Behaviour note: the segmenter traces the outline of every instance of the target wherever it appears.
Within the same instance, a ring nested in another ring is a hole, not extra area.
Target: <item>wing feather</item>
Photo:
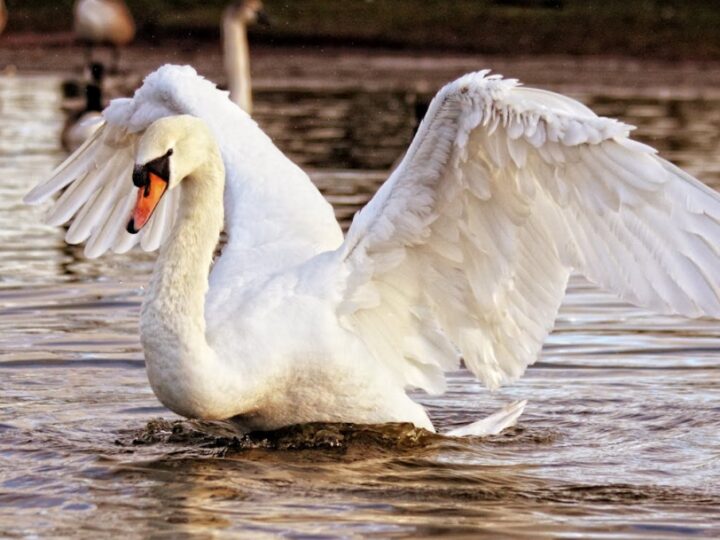
[[[450,83],[437,94],[403,162],[355,219],[338,254],[346,266],[348,277],[339,310],[346,321],[407,385],[438,391],[443,389],[442,372],[456,365],[459,350],[467,366],[491,389],[518,377],[536,358],[555,319],[572,269],[630,302],[666,313],[720,317],[720,195],[657,155],[655,149],[627,138],[632,127],[596,114],[571,98],[541,90],[522,88],[516,82],[479,72]],[[433,328],[432,340],[442,335],[442,347],[430,347],[428,328]]]
[[[24,202],[28,204],[38,204],[45,201],[82,175],[86,174],[95,163],[96,154],[103,148],[98,142],[106,136],[104,124],[90,137],[69,157],[54,170],[46,181],[39,184],[25,196]]]

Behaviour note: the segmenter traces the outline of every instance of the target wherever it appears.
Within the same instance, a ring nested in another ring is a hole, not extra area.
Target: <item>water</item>
[[[520,381],[491,395],[464,372],[451,374],[449,393],[438,397],[420,396],[440,430],[480,418],[513,399],[530,400],[517,428],[487,439],[445,439],[402,425],[378,427],[312,426],[246,438],[222,425],[182,421],[158,404],[147,384],[137,333],[138,309],[154,257],[139,253],[88,261],[61,240],[63,231],[40,224],[41,210],[21,205],[22,194],[64,157],[58,143],[63,122],[58,77],[0,77],[0,536],[99,536],[203,538],[213,535],[248,537],[456,536],[637,538],[714,537],[720,533],[720,323],[660,316],[622,304],[574,276],[555,329],[540,359]],[[412,134],[411,112],[418,96],[410,90],[330,91],[279,89],[262,91],[257,104],[258,120],[297,161],[314,169],[312,176],[336,207],[344,224],[373,192]],[[638,125],[638,137],[661,148],[664,154],[713,185],[720,186],[720,100],[599,95],[582,88],[576,93],[599,111]]]

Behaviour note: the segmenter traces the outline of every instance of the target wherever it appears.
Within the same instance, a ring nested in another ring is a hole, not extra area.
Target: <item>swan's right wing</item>
[[[444,388],[443,371],[456,367],[458,350],[468,366],[490,389],[517,378],[535,360],[554,321],[571,268],[630,302],[666,313],[720,317],[720,195],[656,155],[654,150],[628,138],[630,127],[611,119],[601,118],[576,101],[558,94],[519,87],[516,82],[480,73],[468,75],[446,86],[435,98],[404,160],[354,220],[339,254],[348,277],[339,313],[375,356],[390,366],[406,385],[439,391]]]
[[[115,99],[103,112],[103,125],[79,148],[51,173],[50,177],[27,194],[24,200],[27,204],[40,204],[59,194],[45,219],[48,224],[57,226],[72,221],[65,238],[70,245],[86,242],[85,255],[94,259],[109,250],[120,253],[127,251],[139,242],[144,251],[154,251],[168,235],[175,219],[181,188],[171,190],[162,200],[146,227],[135,235],[127,233],[126,226],[137,193],[131,179],[137,142],[146,128],[159,118],[190,113],[191,105],[179,98],[175,88],[194,70],[172,66],[165,66],[149,76],[133,98]]]

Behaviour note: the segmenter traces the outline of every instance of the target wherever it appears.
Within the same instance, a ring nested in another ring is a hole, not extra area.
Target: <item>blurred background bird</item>
[[[261,0],[238,0],[228,5],[223,14],[222,27],[224,59],[231,99],[250,115],[252,112],[252,96],[249,51],[247,36],[247,26],[256,23],[267,25],[269,21]]]
[[[87,46],[87,63],[91,64],[93,56],[93,48],[99,46],[109,46],[113,53],[113,60],[111,66],[111,72],[117,72],[119,65],[119,49],[130,43],[135,38],[135,22],[127,6],[123,0],[77,0],[74,9],[74,31],[78,40]]]
[[[90,78],[85,86],[85,104],[84,108],[70,115],[66,121],[61,136],[62,147],[68,151],[74,151],[99,128],[102,123],[102,111],[104,107],[103,98],[103,84],[105,69],[101,63],[94,62],[90,66]]]
[[[5,5],[4,0],[0,0],[0,34],[1,34],[5,27],[7,23],[8,15],[7,9]]]

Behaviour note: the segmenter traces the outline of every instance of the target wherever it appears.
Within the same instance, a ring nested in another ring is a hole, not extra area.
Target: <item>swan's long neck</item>
[[[221,229],[223,216],[222,182],[218,182],[220,189],[212,182],[195,177],[186,179],[183,183],[178,221],[169,239],[167,246],[161,251],[150,283],[145,311],[153,310],[165,314],[174,314],[166,320],[178,330],[185,330],[189,324],[193,330],[204,333],[205,322],[204,315],[204,299],[208,286],[208,275],[214,249],[217,243]]]
[[[204,305],[208,284],[209,269],[223,223],[223,200],[224,174],[222,163],[216,154],[216,159],[209,161],[183,182],[178,220],[166,245],[159,255],[143,307],[141,319],[141,336],[150,383],[159,399],[172,410],[185,416],[207,418],[219,414],[208,410],[207,396],[215,392],[213,374],[217,374],[215,354],[206,341]]]
[[[252,102],[250,64],[246,25],[242,18],[236,14],[233,9],[227,9],[224,15],[223,20],[224,58],[231,99],[250,115],[252,112]]]

